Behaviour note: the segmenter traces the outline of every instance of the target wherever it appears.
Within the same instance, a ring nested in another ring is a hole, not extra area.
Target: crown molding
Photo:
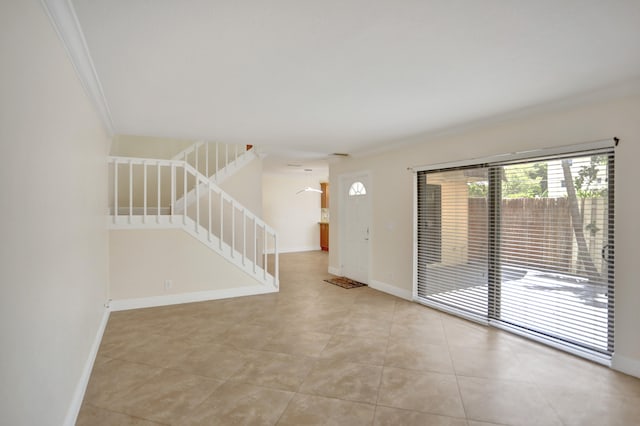
[[[640,74],[629,79],[587,92],[572,95],[562,98],[482,118],[431,130],[379,143],[370,147],[357,150],[350,153],[351,158],[362,158],[379,155],[400,149],[409,148],[413,146],[437,141],[450,136],[462,134],[518,120],[545,114],[559,112],[581,107],[623,98],[640,95]]]
[[[98,113],[109,135],[114,136],[113,124],[111,114],[100,82],[96,71],[83,33],[73,6],[69,0],[41,0],[42,5],[71,60],[73,66],[82,84]]]

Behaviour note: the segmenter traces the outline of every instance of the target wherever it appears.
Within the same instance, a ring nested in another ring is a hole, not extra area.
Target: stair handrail
[[[192,190],[195,190],[195,207],[194,232],[200,233],[200,227],[208,231],[209,242],[215,234],[212,230],[212,210],[208,209],[207,227],[200,223],[200,190],[206,190],[208,194],[209,207],[211,203],[211,194],[214,193],[220,197],[221,212],[218,242],[220,251],[224,250],[222,245],[229,245],[230,254],[233,259],[235,252],[235,211],[241,212],[243,223],[243,245],[242,262],[243,266],[247,256],[246,225],[247,221],[253,221],[255,239],[257,235],[257,229],[261,228],[264,233],[263,247],[265,260],[263,269],[266,279],[267,271],[267,236],[271,235],[273,239],[273,252],[275,260],[273,277],[274,283],[277,287],[279,271],[278,235],[275,229],[208,178],[185,160],[163,159],[116,156],[108,156],[108,163],[114,165],[113,181],[113,223],[117,224],[120,216],[127,216],[131,224],[134,210],[133,200],[134,190],[133,165],[143,166],[143,199],[142,224],[146,223],[148,217],[155,216],[160,223],[161,211],[161,167],[170,167],[171,175],[170,220],[174,224],[177,196],[177,177],[176,168],[183,168],[183,196],[181,200],[183,204],[182,225],[186,227],[188,222],[188,200],[184,194],[188,193],[187,175],[191,175],[195,180]],[[129,197],[128,215],[120,215],[118,201],[118,168],[120,164],[129,166]],[[148,215],[147,179],[148,173],[147,166],[156,166],[157,178],[157,196],[156,215]],[[222,211],[225,202],[229,203],[232,209],[231,221],[231,244],[224,243],[224,216]],[[257,262],[257,242],[253,243],[254,251],[253,255],[254,273]]]
[[[186,148],[174,155],[171,159],[186,161],[200,171],[199,156],[200,147],[204,146],[204,155],[205,161],[204,170],[204,174],[210,178],[214,178],[218,173],[230,165],[236,163],[241,156],[253,147],[249,145],[244,145],[215,142],[209,142],[202,140],[198,140]],[[215,167],[210,170],[209,157],[209,147],[214,144],[215,152]],[[189,156],[194,152],[193,164],[189,162]],[[230,152],[229,147],[233,146],[233,152]]]

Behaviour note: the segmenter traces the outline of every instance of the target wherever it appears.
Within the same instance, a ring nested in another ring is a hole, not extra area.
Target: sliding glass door
[[[613,230],[611,209],[613,156],[593,155],[531,162],[501,167],[502,173],[499,219],[500,252],[492,261],[497,263],[501,269],[499,315],[496,320],[602,352],[612,352],[613,284]]]
[[[488,178],[488,169],[480,167],[438,172],[420,175],[418,189],[418,297],[459,310],[468,315],[481,317],[486,315],[487,307],[487,273],[488,269],[487,242],[488,223],[486,185]]]
[[[431,170],[418,173],[417,241],[418,245],[417,297],[422,302],[499,325],[606,354],[613,352],[613,174],[614,161],[613,152],[605,150],[565,156],[446,170]]]

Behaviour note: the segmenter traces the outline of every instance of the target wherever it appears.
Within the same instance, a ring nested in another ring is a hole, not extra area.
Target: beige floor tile
[[[270,389],[248,384],[229,381],[218,388],[210,397],[194,408],[189,417],[183,418],[179,424],[187,426],[192,425],[274,425],[282,415],[293,395],[291,392]]]
[[[440,321],[435,321],[428,319],[427,320],[399,322],[393,322],[390,332],[390,339],[409,339],[427,344],[440,345],[447,345],[447,341],[444,330]]]
[[[336,317],[324,319],[320,318],[308,318],[304,319],[300,318],[296,318],[296,320],[284,323],[281,329],[280,328],[281,333],[291,333],[314,332],[332,335],[337,327],[339,327],[344,321],[344,316],[336,316]]]
[[[417,370],[429,371],[449,374],[453,374],[454,370],[448,347],[444,345],[432,345],[419,342],[406,338],[396,338],[389,341],[385,358],[385,366]]]
[[[285,313],[275,309],[270,311],[262,312],[254,314],[250,320],[245,324],[258,326],[263,327],[267,327],[271,329],[280,329],[288,323],[296,319],[298,315],[291,313]]]
[[[187,373],[199,375],[223,380],[227,379],[242,369],[248,360],[248,356],[242,351],[231,346],[218,344],[209,344],[185,352],[175,357],[168,363],[168,367]]]
[[[374,416],[375,406],[373,405],[311,395],[300,394],[296,394],[289,404],[283,415],[278,422],[278,426],[318,425],[329,426],[340,426],[344,425],[355,426],[365,426],[371,425]]]
[[[360,316],[371,318],[375,318],[382,321],[392,322],[395,308],[394,303],[386,301],[382,303],[372,303],[369,301],[361,301],[358,298],[350,308],[351,313]]]
[[[150,328],[153,321],[157,321],[158,319],[143,310],[130,310],[126,311],[111,312],[109,318],[107,326],[105,330],[105,336],[111,331],[119,332],[136,331],[143,331],[148,333],[152,331]]]
[[[388,320],[381,320],[376,317],[365,316],[357,313],[353,313],[348,315],[343,323],[334,330],[335,334],[385,339],[389,336],[391,324]]]
[[[107,327],[103,336],[98,353],[101,356],[109,358],[120,358],[127,353],[153,339],[153,336],[147,331],[133,328],[131,329],[121,329],[114,327]]]
[[[197,320],[201,320],[214,323],[225,323],[232,325],[238,323],[237,318],[230,317],[230,313],[234,313],[234,310],[224,306],[220,303],[216,304],[216,302],[222,302],[218,300],[219,301],[214,301],[190,304],[193,305],[201,305],[198,309],[194,311],[192,315]],[[244,310],[240,309],[238,313],[244,315]]]
[[[94,362],[94,367],[102,364],[111,360],[113,358],[109,358],[98,354]]]
[[[457,418],[435,415],[417,411],[399,409],[381,406],[377,406],[376,409],[375,419],[373,425],[376,426],[460,426],[467,426],[467,421],[463,418]]]
[[[378,400],[378,405],[424,412],[447,416],[464,418],[465,414],[455,376],[447,374],[424,372],[388,367],[384,367]]]
[[[392,305],[394,306],[398,298],[387,293],[380,291],[368,286],[364,286],[356,289],[355,293],[357,297],[356,298],[356,302],[361,302],[366,303],[372,305],[377,305],[381,306],[386,305]]]
[[[247,354],[248,361],[236,374],[231,377],[232,380],[282,390],[297,391],[300,386],[307,376],[313,365],[313,360],[303,356],[273,352],[261,351],[253,351]]]
[[[213,393],[223,382],[218,380],[187,374],[173,370],[164,370],[159,374],[154,376],[140,386],[121,392],[118,398],[109,405],[116,410],[134,416],[163,423],[178,424],[185,418],[189,416],[193,409]]]
[[[465,377],[458,377],[458,382],[468,419],[480,421],[522,426],[546,426],[563,425],[556,413],[539,390],[537,386],[523,382]]]
[[[468,426],[523,425],[601,425],[629,425],[638,423],[640,402],[640,380],[503,331],[473,323],[369,288],[343,289],[321,281],[327,277],[327,253],[307,252],[281,255],[280,293],[117,312],[111,314],[93,370],[77,424],[151,425],[149,418],[172,424],[283,424],[390,424],[463,425],[466,412]]]
[[[184,310],[189,308],[189,306],[185,307],[180,305],[181,312],[176,310],[179,308],[169,306],[129,311],[125,311],[126,317],[120,322],[114,320],[114,326],[121,326],[130,329],[134,329],[154,334],[164,334],[160,331],[174,324],[179,325],[186,321],[188,316]]]
[[[122,352],[117,358],[131,362],[145,364],[157,367],[169,367],[175,360],[185,353],[200,347],[198,343],[182,337],[178,337],[162,335],[148,335],[143,340],[143,344],[132,347]]]
[[[93,406],[94,405],[84,403],[76,421],[76,426],[156,426],[162,424],[143,419],[134,417],[124,414]]]
[[[640,379],[602,366],[597,366],[599,371],[599,380],[604,391],[613,394],[640,398]]]
[[[623,426],[640,424],[640,398],[616,395],[606,394],[586,388],[582,391],[568,391],[564,388],[555,386],[546,386],[542,388],[546,397],[558,414],[565,426]]]
[[[383,365],[385,357],[387,343],[387,339],[355,336],[338,335],[336,334],[330,340],[320,354],[321,358],[331,359],[336,361],[349,362],[353,362],[376,365]]]
[[[397,323],[401,323],[411,321],[427,322],[431,321],[437,323],[439,323],[441,319],[441,313],[436,310],[414,302],[400,300],[396,302],[393,321]]]
[[[450,351],[451,357],[456,374],[460,376],[478,377],[526,381],[531,381],[532,378],[530,373],[520,361],[516,354],[508,349],[494,350],[484,349],[480,349],[472,347],[467,348],[460,346],[451,346]]]
[[[158,375],[162,373],[162,369],[146,365],[133,363],[120,360],[110,360],[94,367],[85,395],[84,401],[93,405],[104,408],[110,408],[110,404],[119,399],[122,394],[131,390],[137,388]]]
[[[570,391],[580,391],[587,389],[597,392],[625,396],[640,397],[640,379],[625,375],[589,361],[561,352],[544,348],[529,352],[521,352],[517,355],[523,367],[530,375],[535,383],[542,385],[557,384]]]
[[[193,323],[189,329],[184,332],[183,336],[195,343],[205,344],[216,343],[220,341],[222,335],[224,335],[235,323],[211,319],[201,318]]]
[[[322,292],[317,294],[316,294],[313,300],[315,301],[314,305],[318,307],[318,309],[335,308],[348,308],[352,306],[355,302],[357,296],[353,293],[345,292],[332,293]]]
[[[297,355],[314,356],[319,356],[331,338],[331,334],[327,333],[322,333],[311,331],[287,331],[277,335],[270,340],[264,345],[263,350],[276,352],[287,353]]]
[[[183,313],[173,315],[167,318],[166,322],[157,328],[153,333],[156,334],[181,338],[189,335],[199,329],[206,326],[209,321],[200,317],[193,315],[187,315]],[[185,309],[189,307],[181,305]]]
[[[511,340],[505,337],[505,332],[492,328],[461,319],[445,316],[442,322],[446,334],[447,344],[451,347],[475,348],[479,349],[494,350],[507,349]]]
[[[252,319],[253,309],[252,305],[248,303],[247,305],[238,304],[234,306],[226,304],[222,304],[218,306],[212,307],[208,311],[199,312],[197,316],[211,318],[217,321],[229,323],[235,325],[250,322]],[[229,299],[226,299],[220,302],[225,302]]]
[[[297,319],[301,322],[320,320],[325,321],[334,321],[335,324],[338,324],[338,319],[340,324],[352,313],[352,305],[347,307],[341,305],[332,307],[327,304],[317,305],[315,304],[301,312]]]
[[[379,387],[382,370],[381,366],[369,365],[331,360],[319,360],[315,364],[300,388],[300,392],[303,393],[336,398],[365,403],[375,404]]]
[[[263,348],[268,342],[272,338],[277,334],[278,330],[272,327],[263,326],[251,324],[238,324],[229,328],[224,334],[220,336],[220,343],[232,346],[241,349],[247,349],[258,350]]]

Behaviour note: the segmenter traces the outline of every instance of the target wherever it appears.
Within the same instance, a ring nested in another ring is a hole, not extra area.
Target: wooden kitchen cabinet
[[[321,197],[321,207],[322,209],[329,208],[329,184],[325,182],[326,183],[320,183],[321,188],[322,192]]]
[[[322,192],[321,197],[321,221],[319,222],[320,226],[320,246],[323,251],[329,251],[329,184],[325,182],[320,184]]]
[[[329,223],[320,223],[320,245],[322,250],[324,251],[328,251],[329,249]]]

